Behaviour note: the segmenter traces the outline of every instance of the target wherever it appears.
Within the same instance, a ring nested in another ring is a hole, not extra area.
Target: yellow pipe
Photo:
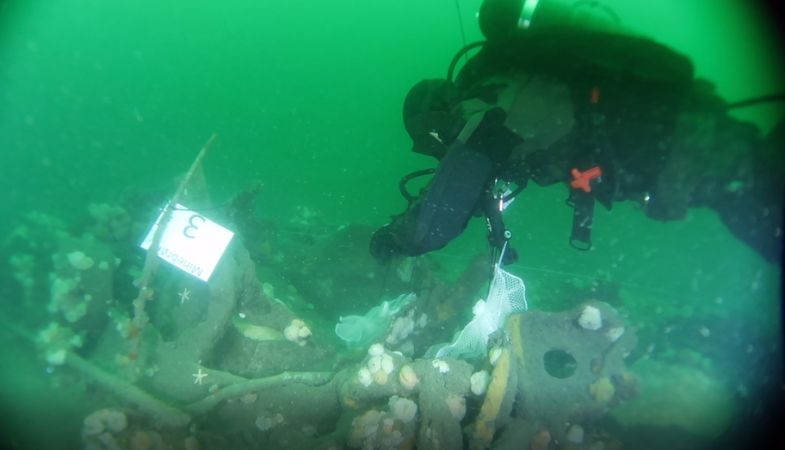
[[[474,432],[471,444],[469,449],[476,450],[487,449],[491,444],[495,430],[495,424],[506,394],[510,374],[511,358],[510,351],[505,348],[497,360],[485,398],[479,414],[475,422]]]

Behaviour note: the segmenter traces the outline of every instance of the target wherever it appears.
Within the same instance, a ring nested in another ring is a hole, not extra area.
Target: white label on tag
[[[232,238],[234,233],[209,220],[199,213],[192,211],[177,203],[171,211],[170,219],[161,237],[158,252],[159,257],[186,272],[204,281],[208,281],[214,269]],[[155,233],[164,214],[161,214],[141,244],[142,249],[149,250]]]

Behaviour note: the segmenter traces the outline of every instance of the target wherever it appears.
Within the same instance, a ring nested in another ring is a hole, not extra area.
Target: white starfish
[[[184,288],[183,291],[178,294],[179,298],[180,296],[181,306],[185,301],[190,299],[190,291],[186,288]]]
[[[201,366],[196,373],[191,375],[195,378],[194,380],[194,384],[202,385],[203,379],[207,377],[209,373],[203,372]]]

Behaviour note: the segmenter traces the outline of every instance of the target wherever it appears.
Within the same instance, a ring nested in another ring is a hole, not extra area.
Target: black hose
[[[467,45],[460,49],[453,58],[450,63],[447,74],[447,80],[451,82],[453,81],[453,77],[456,66],[461,57],[469,51],[477,47],[484,45],[485,41],[478,41]]]
[[[781,102],[785,101],[785,93],[778,93],[772,94],[764,95],[743,100],[727,104],[726,107],[728,109],[732,109],[750,106],[762,103],[777,102]]]
[[[415,171],[408,174],[401,178],[399,182],[399,190],[402,196],[410,203],[416,199],[416,196],[411,195],[406,188],[406,184],[413,179],[422,176],[433,174],[437,169],[432,168]]]

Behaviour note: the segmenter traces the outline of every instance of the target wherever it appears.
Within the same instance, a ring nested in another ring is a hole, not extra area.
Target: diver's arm
[[[501,109],[496,108],[469,119],[463,130],[442,159],[434,176],[423,194],[411,204],[407,210],[375,233],[371,241],[370,251],[377,260],[384,261],[399,255],[415,256],[442,248],[463,231],[468,221],[474,213],[480,211],[480,200],[486,192],[496,170],[506,162],[512,148],[520,142],[520,138],[503,126],[506,115]]]
[[[485,189],[492,170],[491,160],[485,155],[470,148],[460,140],[456,140],[442,159],[436,173],[423,194],[402,214],[376,232],[371,240],[371,252],[377,260],[385,261],[397,255],[415,256],[442,248],[451,240],[459,235],[476,209],[477,202]]]
[[[658,177],[657,187],[647,207],[647,215],[664,221],[683,218],[688,207],[708,207],[716,211],[724,224],[739,239],[754,249],[768,261],[775,262],[782,258],[783,199],[785,194],[785,155],[782,150],[785,146],[785,123],[781,123],[767,139],[763,139],[755,126],[737,120],[729,116],[724,108],[702,107],[696,110],[684,112],[678,115],[673,147],[666,165]]]
[[[716,211],[727,228],[738,238],[754,249],[767,260],[774,263],[781,263],[783,256],[783,201],[785,201],[785,155],[782,151],[785,147],[785,122],[781,121],[765,141],[756,140],[757,147],[749,147],[744,159],[738,164],[730,177],[726,177],[723,182],[711,186],[711,190],[703,193],[706,199],[706,204]]]

